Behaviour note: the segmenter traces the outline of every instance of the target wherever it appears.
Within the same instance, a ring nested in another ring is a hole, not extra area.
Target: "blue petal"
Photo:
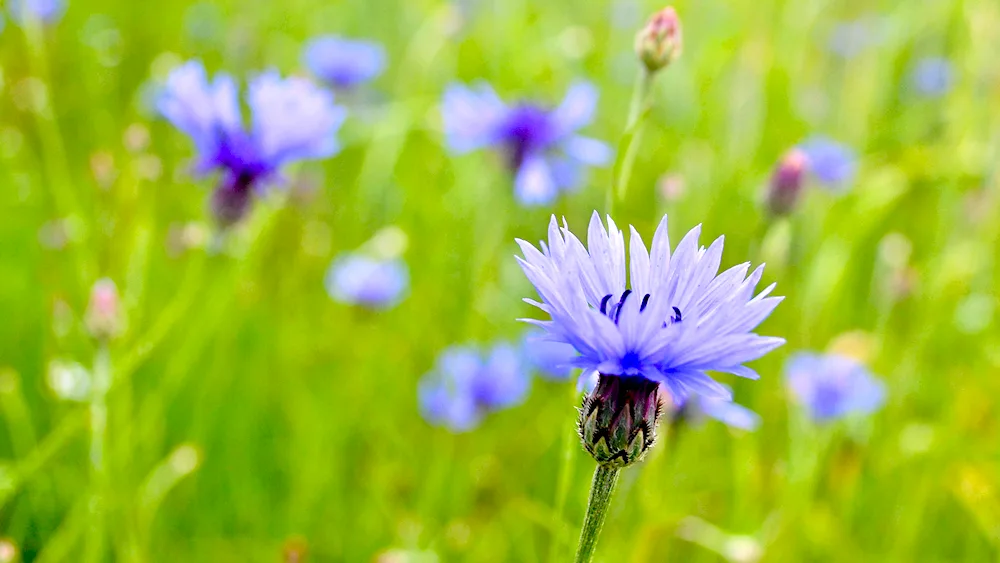
[[[488,84],[480,82],[470,88],[460,84],[449,85],[445,92],[441,107],[443,123],[447,143],[450,149],[457,153],[467,152],[495,144],[499,141],[500,130],[508,111],[507,107]]]
[[[592,121],[596,108],[598,96],[597,90],[590,82],[578,82],[571,85],[559,107],[553,113],[553,117],[559,137],[570,135],[577,130],[587,125]]]
[[[593,166],[605,166],[610,163],[613,154],[611,148],[604,142],[584,136],[572,136],[563,143],[562,147],[565,153],[571,157],[585,164]]]
[[[349,88],[376,78],[384,70],[386,57],[384,48],[377,43],[367,41],[349,40],[333,35],[327,35],[312,40],[306,47],[303,60],[310,71],[325,82],[341,88]]]
[[[558,188],[550,166],[542,156],[534,155],[525,159],[518,171],[515,180],[515,195],[519,202],[525,205],[531,206],[547,204],[552,202],[558,194]]]

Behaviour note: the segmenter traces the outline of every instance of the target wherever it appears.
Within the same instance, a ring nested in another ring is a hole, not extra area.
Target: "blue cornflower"
[[[840,191],[849,188],[854,179],[857,169],[857,158],[854,152],[847,146],[826,137],[814,136],[801,143],[798,147],[805,155],[809,172],[824,186],[835,191]]]
[[[577,355],[576,351],[571,345],[561,342],[552,341],[544,338],[542,331],[529,331],[524,337],[522,345],[524,357],[539,373],[548,378],[556,380],[566,380],[572,375],[573,369],[572,363]]]
[[[938,97],[947,93],[952,87],[954,78],[952,63],[943,57],[927,57],[918,61],[911,71],[911,83],[919,94],[929,97]]]
[[[409,273],[406,263],[399,258],[383,259],[360,253],[348,253],[335,258],[326,275],[325,285],[330,296],[337,301],[353,305],[358,305],[374,309],[386,309],[396,305],[404,297],[409,286]]]
[[[598,93],[590,83],[577,83],[571,86],[561,104],[554,109],[527,102],[510,105],[505,104],[488,84],[480,82],[470,87],[453,83],[446,91],[441,105],[447,143],[454,152],[461,153],[488,147],[500,148],[515,176],[515,196],[524,205],[540,205],[552,202],[561,190],[569,190],[579,186],[584,166],[604,166],[611,160],[611,150],[605,143],[575,133],[593,120]]]
[[[662,384],[674,399],[685,402],[690,394],[731,400],[731,392],[705,372],[724,372],[755,379],[760,376],[743,364],[758,358],[784,343],[782,338],[760,336],[750,332],[772,312],[782,297],[768,297],[774,285],[753,296],[763,272],[761,265],[748,276],[749,262],[718,273],[723,249],[722,236],[705,249],[699,245],[700,226],[690,230],[671,255],[666,216],[659,224],[649,253],[637,232],[632,227],[627,270],[624,236],[609,216],[607,229],[595,211],[590,223],[587,249],[565,224],[561,228],[553,216],[549,226],[548,243],[542,242],[539,249],[518,239],[524,258],[517,258],[542,300],[525,300],[550,315],[550,321],[527,320],[545,330],[549,339],[572,345],[579,354],[572,363],[586,372],[599,371],[598,385],[581,410],[580,426],[585,446],[600,463],[626,465],[637,460],[650,447],[661,404],[658,387]],[[613,414],[627,407],[633,414],[625,421]]]
[[[50,24],[59,20],[64,14],[67,7],[66,0],[11,0],[9,4],[9,8],[12,19],[21,24],[27,21],[29,18],[45,24]]]
[[[312,73],[325,82],[336,88],[348,89],[373,79],[383,72],[386,61],[385,50],[380,44],[368,41],[352,40],[333,35],[326,35],[314,39],[307,44],[304,54],[304,62]]]
[[[855,413],[864,414],[872,412],[881,407],[885,400],[885,387],[863,365],[850,357],[832,354],[797,353],[788,360],[785,371],[786,381],[791,392],[814,420],[822,422],[836,419]]]
[[[224,225],[241,218],[248,209],[253,191],[281,181],[280,169],[292,161],[330,157],[340,149],[335,135],[346,115],[345,110],[334,104],[332,95],[302,78],[281,78],[275,70],[260,74],[249,82],[247,102],[251,114],[249,130],[243,125],[236,83],[228,74],[220,74],[210,83],[200,61],[191,61],[171,71],[157,102],[159,112],[193,140],[198,152],[195,170],[202,173],[220,169],[224,176],[213,197],[213,210]]]
[[[517,348],[508,344],[497,344],[485,355],[475,347],[465,346],[454,346],[447,349],[439,356],[435,369],[424,378],[419,387],[419,399],[421,411],[429,422],[446,426],[457,432],[467,431],[475,427],[486,413],[516,405],[524,399],[530,386],[530,377]]]

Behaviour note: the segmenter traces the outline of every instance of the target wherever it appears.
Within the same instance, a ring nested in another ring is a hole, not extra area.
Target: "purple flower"
[[[940,57],[928,57],[918,61],[911,71],[911,82],[916,91],[920,94],[927,97],[941,97],[951,89],[954,79],[953,67],[947,59]]]
[[[9,8],[12,19],[18,23],[22,24],[31,19],[46,24],[50,24],[59,20],[64,14],[67,8],[66,0],[12,0],[9,4]]]
[[[854,180],[857,169],[857,157],[849,147],[826,137],[814,136],[801,143],[798,147],[805,155],[809,172],[824,186],[835,191],[842,191],[848,188]]]
[[[330,296],[337,301],[353,305],[358,305],[374,309],[386,309],[395,306],[404,297],[409,285],[409,275],[406,263],[399,259],[381,259],[358,253],[349,253],[340,256],[332,263],[326,275],[325,285]]]
[[[854,413],[865,414],[870,413],[881,407],[885,400],[885,386],[861,364],[849,357],[831,354],[797,353],[787,361],[785,373],[787,385],[792,393],[815,421],[823,422],[841,418]]]
[[[516,405],[524,399],[530,386],[530,379],[517,349],[507,344],[497,344],[485,355],[476,348],[468,346],[454,346],[447,349],[439,356],[435,369],[424,377],[419,386],[418,396],[422,414],[431,423],[445,426],[457,432],[467,431],[475,427],[486,413]]]
[[[337,88],[348,89],[373,79],[383,72],[386,60],[385,50],[381,45],[368,41],[350,40],[333,35],[327,35],[315,39],[307,44],[304,54],[304,62],[312,73],[325,82]]]
[[[684,401],[690,393],[730,399],[730,392],[705,372],[717,371],[755,379],[760,376],[744,364],[762,356],[785,342],[780,338],[760,336],[750,332],[772,312],[782,297],[768,297],[774,285],[753,296],[764,269],[760,266],[747,277],[749,262],[718,273],[724,244],[721,236],[707,249],[698,245],[700,226],[689,231],[672,254],[665,216],[659,224],[649,253],[638,232],[631,228],[630,258],[627,270],[624,236],[609,216],[607,229],[595,211],[590,222],[587,249],[565,224],[561,228],[552,216],[547,242],[540,243],[541,251],[525,241],[517,240],[525,258],[518,259],[525,273],[538,292],[542,302],[525,300],[549,315],[551,320],[527,320],[545,330],[550,339],[573,346],[580,355],[572,362],[587,373],[596,369],[601,375],[644,380],[666,386],[673,397]]]
[[[213,209],[221,223],[226,224],[239,220],[247,211],[254,189],[260,190],[267,184],[281,182],[280,169],[292,161],[326,158],[340,150],[335,135],[346,115],[345,109],[333,104],[333,96],[303,78],[282,78],[274,71],[264,72],[250,81],[247,98],[250,115],[250,128],[245,127],[241,114],[237,84],[228,74],[219,74],[211,83],[200,61],[191,61],[171,71],[157,102],[158,111],[179,129],[191,137],[197,150],[196,171],[204,173],[214,170],[222,170],[222,180],[213,197]]]
[[[571,86],[561,104],[553,109],[527,102],[509,105],[503,102],[488,84],[480,82],[470,87],[453,83],[445,92],[442,109],[446,139],[450,149],[459,154],[488,147],[500,149],[511,171],[515,174],[515,196],[524,205],[540,205],[552,202],[561,190],[573,189],[579,185],[582,172],[586,166],[604,166],[611,160],[611,150],[605,143],[575,133],[593,120],[598,93],[590,83],[577,83]]]
[[[547,339],[541,331],[529,331],[524,337],[522,345],[524,357],[539,373],[548,378],[558,380],[568,379],[573,373],[573,362],[578,355],[571,345],[561,342],[555,342]]]

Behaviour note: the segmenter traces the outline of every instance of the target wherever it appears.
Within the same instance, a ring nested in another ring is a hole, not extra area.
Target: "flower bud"
[[[92,289],[88,306],[85,315],[85,325],[91,336],[99,340],[109,340],[115,338],[124,330],[124,320],[121,308],[121,303],[118,291],[113,281],[107,278],[103,278],[95,283]]]
[[[584,447],[600,465],[609,467],[622,468],[641,460],[645,453],[654,443],[656,426],[662,407],[658,384],[641,377],[623,377],[601,374],[597,386],[584,401],[580,412],[579,431]]]
[[[766,206],[769,213],[775,216],[784,216],[794,209],[798,201],[803,187],[807,165],[807,158],[804,152],[796,148],[787,152],[780,160],[771,177],[766,197]]]
[[[667,66],[680,56],[682,49],[682,32],[679,19],[673,7],[667,6],[652,16],[644,27],[638,32],[635,42],[635,51],[649,73],[654,73]]]

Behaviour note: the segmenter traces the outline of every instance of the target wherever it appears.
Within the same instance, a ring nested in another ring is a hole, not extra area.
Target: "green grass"
[[[519,299],[533,293],[514,261],[514,238],[540,239],[550,213],[564,215],[577,230],[604,203],[611,170],[596,171],[582,190],[546,209],[520,209],[499,163],[483,153],[451,158],[443,146],[436,106],[448,81],[486,78],[507,98],[526,96],[556,101],[574,78],[588,77],[601,87],[599,118],[587,132],[616,144],[624,128],[636,66],[631,51],[633,32],[657,3],[464,1],[467,17],[446,2],[382,0],[325,3],[314,0],[189,3],[72,0],[66,18],[33,39],[9,21],[0,35],[0,532],[26,561],[85,561],[101,536],[108,551],[90,561],[281,561],[285,547],[307,544],[311,561],[374,561],[394,549],[417,561],[568,561],[574,551],[594,464],[572,437],[577,399],[568,386],[537,380],[526,404],[488,417],[476,431],[456,436],[424,423],[416,407],[416,383],[447,344],[517,338],[524,327],[513,319],[533,313]],[[755,363],[760,382],[733,381],[736,398],[764,417],[757,433],[733,432],[714,422],[666,437],[645,462],[623,472],[598,549],[597,561],[721,561],[720,555],[688,539],[708,526],[755,539],[765,561],[988,561],[1000,558],[1000,377],[1000,333],[996,317],[1000,246],[1000,72],[1000,8],[993,0],[825,2],[703,0],[676,3],[684,25],[685,54],[661,76],[627,199],[615,207],[616,221],[635,224],[648,240],[662,213],[669,213],[674,238],[701,222],[705,241],[726,234],[724,265],[766,259],[765,279],[788,297],[761,330],[788,339],[787,346]],[[221,253],[177,246],[181,226],[203,225],[209,182],[185,174],[193,148],[183,136],[142,108],[145,85],[190,56],[243,77],[268,66],[296,73],[303,40],[323,31],[375,38],[388,46],[391,67],[370,89],[369,111],[353,114],[341,135],[346,149],[332,160],[298,167],[296,193],[262,202]],[[781,366],[796,349],[825,349],[834,341],[864,355],[890,388],[887,406],[869,419],[819,430],[805,423],[782,387]],[[47,365],[55,358],[91,364],[97,351],[81,325],[90,285],[102,275],[116,280],[127,305],[128,331],[110,347],[115,383],[110,393],[105,482],[91,476],[87,405],[58,398],[46,382]],[[850,193],[837,198],[815,189],[790,221],[762,226],[759,193],[780,153],[814,131],[851,143],[861,155],[860,177]],[[412,294],[396,309],[373,315],[332,303],[321,279],[333,255],[357,247],[388,224],[408,233]],[[825,44],[834,23],[872,11],[887,17],[883,42],[847,62],[827,54]],[[931,53],[949,56],[958,81],[946,98],[920,100],[906,86],[911,62]],[[906,237],[915,285],[902,299],[886,291],[893,271],[892,232]],[[665,172],[683,177],[684,196],[666,202],[656,186]],[[565,509],[556,509],[559,474],[567,475]],[[105,500],[103,526],[91,511],[93,492]],[[94,167],[110,161],[114,173],[95,178]]]

